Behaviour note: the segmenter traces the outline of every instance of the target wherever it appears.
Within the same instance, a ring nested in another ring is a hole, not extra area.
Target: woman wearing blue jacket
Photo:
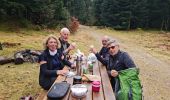
[[[60,45],[59,42],[55,36],[51,35],[46,39],[46,40],[44,44],[45,49],[43,53],[40,55],[39,60],[40,65],[39,82],[40,85],[43,89],[48,90],[50,88],[56,79],[58,75],[64,75],[69,71],[63,70],[63,69],[65,65],[69,66],[70,67],[74,67],[74,65],[70,62],[64,58],[64,57],[61,50],[59,49],[58,49]]]

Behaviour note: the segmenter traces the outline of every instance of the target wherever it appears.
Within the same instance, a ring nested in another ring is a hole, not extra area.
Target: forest
[[[77,18],[80,23],[80,24],[94,26],[99,26],[110,27],[116,29],[125,30],[141,28],[144,29],[151,29],[162,30],[166,31],[170,30],[170,0],[115,0],[0,0],[0,21],[1,23],[13,20],[18,21],[22,27],[26,27],[30,24],[37,25],[43,27],[48,27],[67,26],[70,21],[70,18],[73,17]]]

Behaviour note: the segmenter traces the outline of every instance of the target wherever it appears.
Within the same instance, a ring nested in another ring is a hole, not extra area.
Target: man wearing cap
[[[72,50],[75,49],[75,45],[73,45],[69,43],[68,44],[68,40],[70,33],[69,29],[64,27],[64,28],[61,29],[60,34],[59,40],[61,45],[61,48],[60,48],[64,55],[67,56],[67,60],[69,56],[68,57],[68,53]]]
[[[135,63],[134,62],[128,54],[127,52],[124,52],[119,49],[119,44],[117,40],[113,39],[112,39],[110,40],[109,40],[107,44],[107,48],[109,49],[109,55],[104,59],[99,55],[94,48],[90,50],[96,55],[96,56],[99,61],[104,65],[107,66],[108,73],[111,78],[111,82],[113,90],[114,90],[115,84],[115,78],[118,74],[118,71],[134,67],[136,67]]]
[[[102,45],[103,45],[100,51],[99,50],[99,54],[100,54],[102,58],[105,58],[108,53],[109,49],[108,51],[107,44],[108,40],[109,42],[109,37],[108,36],[104,36],[101,41],[102,41]]]

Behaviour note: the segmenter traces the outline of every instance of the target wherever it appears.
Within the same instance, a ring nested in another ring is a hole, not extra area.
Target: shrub
[[[77,18],[73,17],[72,16],[71,21],[69,27],[71,33],[73,33],[73,34],[78,30],[79,26],[79,22]]]

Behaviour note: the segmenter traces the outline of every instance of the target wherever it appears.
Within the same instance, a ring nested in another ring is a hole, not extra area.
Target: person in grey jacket
[[[104,59],[100,56],[98,52],[96,52],[95,48],[94,48],[90,50],[95,54],[97,58],[103,65],[107,66],[108,74],[110,76],[111,80],[111,82],[113,90],[114,90],[115,84],[115,77],[119,76],[118,75],[118,72],[122,70],[128,69],[129,68],[136,67],[136,66],[134,62],[130,56],[129,57],[128,53],[120,50],[118,41],[114,39],[111,39],[109,42],[108,40],[107,47],[109,50],[109,55]]]

